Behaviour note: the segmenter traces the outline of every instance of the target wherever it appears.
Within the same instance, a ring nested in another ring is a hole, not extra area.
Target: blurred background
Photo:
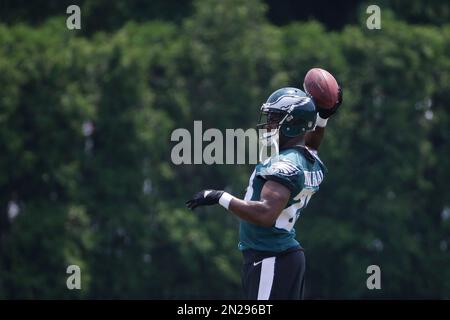
[[[344,89],[345,102],[328,126],[320,154],[330,171],[297,224],[297,237],[307,253],[306,299],[450,299],[450,6],[448,1],[366,1],[210,0],[48,1],[0,0],[0,299],[241,299],[241,256],[238,250],[238,220],[219,206],[190,212],[183,205],[196,190],[207,188],[225,189],[242,198],[253,167],[249,165],[172,165],[170,135],[175,128],[193,129],[193,120],[203,120],[203,128],[255,128],[260,106],[274,89],[285,86],[301,87],[305,73],[312,67],[322,67],[334,74]],[[66,267],[74,264],[80,266],[82,290],[68,290]],[[66,8],[73,3],[81,8],[81,30],[68,30]],[[381,30],[368,30],[366,8],[373,3],[381,8]],[[378,265],[381,270],[381,290],[367,290],[367,266]]]

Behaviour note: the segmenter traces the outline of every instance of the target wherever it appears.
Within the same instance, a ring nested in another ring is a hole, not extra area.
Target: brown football
[[[305,77],[303,86],[306,92],[312,96],[316,106],[327,109],[331,108],[335,105],[338,100],[338,90],[339,86],[335,78],[327,71],[323,69],[319,68],[313,68],[308,71]]]

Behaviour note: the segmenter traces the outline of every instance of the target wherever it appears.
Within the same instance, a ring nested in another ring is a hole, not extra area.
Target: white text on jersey
[[[323,174],[321,170],[317,171],[302,171],[304,172],[305,182],[305,186],[312,187],[318,187],[321,182],[322,182],[323,178]]]

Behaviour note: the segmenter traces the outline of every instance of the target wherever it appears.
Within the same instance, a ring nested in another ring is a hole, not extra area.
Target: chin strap
[[[263,159],[263,151],[266,150],[265,156],[266,155],[267,157],[267,149],[272,146],[274,146],[275,150],[275,155],[279,155],[279,142],[278,144],[279,136],[279,129],[276,129],[274,133],[267,133],[267,132],[262,134],[262,138],[260,139],[262,146],[260,149],[259,157],[259,161],[262,162],[266,159]]]

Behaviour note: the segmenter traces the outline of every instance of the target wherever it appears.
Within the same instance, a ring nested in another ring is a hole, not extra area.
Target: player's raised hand
[[[319,106],[317,106],[317,109],[320,117],[324,119],[326,119],[335,114],[342,103],[343,101],[343,91],[341,87],[339,85],[338,90],[338,99],[335,105],[331,108],[330,109],[322,108]]]
[[[186,206],[190,209],[192,210],[199,206],[213,205],[218,203],[220,199],[224,192],[225,191],[217,190],[203,190],[201,191],[196,193],[191,200],[186,201]]]

